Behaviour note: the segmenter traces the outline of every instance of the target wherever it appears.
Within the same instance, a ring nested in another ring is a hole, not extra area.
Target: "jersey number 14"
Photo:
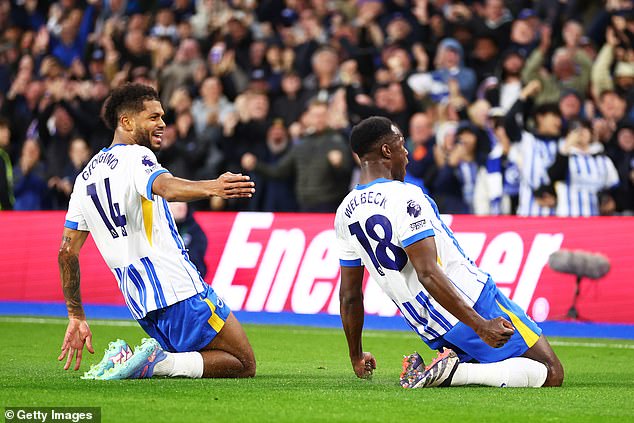
[[[350,233],[356,237],[370,258],[377,271],[382,276],[386,276],[382,268],[400,271],[404,268],[407,263],[408,259],[407,255],[403,249],[391,242],[393,231],[392,226],[388,218],[380,214],[376,214],[367,219],[365,225],[365,233],[358,222],[349,225]],[[375,250],[372,249],[366,233],[372,239],[378,242]],[[375,231],[377,225],[381,227],[383,232],[383,237]],[[388,250],[391,252],[394,258],[390,257]]]
[[[87,193],[91,198],[98,212],[113,238],[117,238],[120,236],[114,226],[121,227],[121,232],[122,236],[127,236],[127,232],[125,226],[127,222],[126,217],[120,213],[120,208],[118,203],[113,204],[111,194],[110,183],[109,178],[105,178],[104,181],[110,215],[114,224],[110,220],[106,214],[99,199],[96,188],[96,184],[94,183],[87,185]]]

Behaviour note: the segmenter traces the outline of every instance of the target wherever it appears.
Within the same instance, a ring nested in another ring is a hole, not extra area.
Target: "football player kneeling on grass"
[[[371,116],[354,127],[350,137],[351,149],[359,156],[361,169],[360,183],[344,200],[337,210],[335,225],[341,268],[340,311],[354,373],[361,378],[370,376],[376,367],[376,360],[371,353],[363,351],[362,336],[364,309],[362,288],[365,266],[373,278],[398,307],[409,325],[430,347],[441,352],[427,367],[418,353],[405,357],[400,383],[406,388],[471,385],[483,385],[501,387],[526,387],[561,386],[564,375],[563,367],[541,330],[522,309],[498,290],[490,275],[480,269],[467,257],[450,230],[442,221],[434,201],[415,186],[403,183],[408,160],[402,133],[389,119]]]
[[[255,375],[255,358],[245,332],[229,308],[209,285],[205,283],[189,257],[166,201],[189,201],[217,196],[224,198],[249,198],[256,189],[247,176],[225,173],[215,180],[191,181],[174,177],[158,163],[154,153],[160,147],[165,126],[162,107],[157,93],[153,88],[138,84],[128,84],[114,90],[105,102],[103,119],[115,132],[112,144],[95,155],[76,179],[67,214],[58,261],[69,321],[58,360],[67,360],[63,369],[69,369],[74,358],[76,371],[80,367],[84,345],[93,354],[92,337],[81,302],[80,287],[79,252],[89,233],[114,276],[132,315],[150,336],[132,351],[125,341],[119,340],[111,343],[103,360],[83,376],[90,379],[148,378],[153,376],[216,377],[250,377]]]

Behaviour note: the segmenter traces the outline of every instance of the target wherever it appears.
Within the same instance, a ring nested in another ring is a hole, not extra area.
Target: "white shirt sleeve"
[[[147,199],[152,201],[152,184],[156,178],[158,176],[163,173],[168,173],[168,171],[159,164],[153,152],[149,149],[145,147],[139,147],[133,159],[131,171],[135,189],[139,195],[141,195]]]
[[[435,234],[431,221],[429,217],[434,213],[429,203],[422,192],[416,187],[408,187],[402,194],[401,200],[394,207],[395,216],[397,224],[396,230],[398,239],[403,247],[407,247],[412,244]]]
[[[82,193],[77,190],[85,189],[84,185],[76,182],[70,198],[69,205],[65,220],[64,227],[71,229],[83,231],[89,231],[89,229],[82,210],[79,197]],[[84,191],[83,195],[88,195]]]
[[[344,267],[354,267],[363,266],[362,260],[350,243],[348,235],[345,231],[347,229],[342,226],[340,218],[338,214],[335,219],[336,245],[339,253],[340,265]]]

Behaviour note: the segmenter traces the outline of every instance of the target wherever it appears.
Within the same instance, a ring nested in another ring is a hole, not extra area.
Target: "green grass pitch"
[[[163,379],[112,381],[83,381],[79,377],[90,365],[99,361],[108,342],[118,337],[137,345],[145,333],[133,322],[111,321],[91,321],[96,355],[86,354],[80,372],[64,372],[56,359],[66,325],[66,319],[38,319],[0,317],[1,348],[0,353],[0,406],[101,406],[103,422],[399,422],[403,421],[484,422],[523,422],[556,421],[577,422],[634,421],[634,341],[608,340],[550,339],[566,370],[565,386],[558,389],[505,389],[478,387],[408,390],[398,387],[402,355],[417,350],[428,360],[434,355],[413,333],[399,332],[367,331],[364,338],[365,349],[374,353],[379,363],[372,380],[359,380],[354,376],[348,359],[345,339],[342,330],[295,327],[245,325],[246,330],[254,348],[258,362],[257,377],[246,380],[209,380]]]

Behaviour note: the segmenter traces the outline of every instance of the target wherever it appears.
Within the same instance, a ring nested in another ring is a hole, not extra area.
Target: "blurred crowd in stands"
[[[498,0],[57,0],[0,0],[0,210],[66,209],[75,177],[91,157],[112,142],[112,134],[99,119],[101,107],[110,89],[129,81],[151,85],[158,89],[164,106],[166,127],[158,160],[176,176],[195,179],[215,178],[224,171],[249,173],[257,183],[257,195],[250,201],[226,201],[219,199],[193,204],[196,210],[239,210],[332,212],[356,181],[358,164],[347,146],[347,134],[356,122],[373,114],[391,118],[404,133],[409,154],[407,181],[418,185],[436,200],[441,213],[461,213],[577,216],[633,214],[634,208],[634,11],[631,1],[529,0],[508,1]]]

